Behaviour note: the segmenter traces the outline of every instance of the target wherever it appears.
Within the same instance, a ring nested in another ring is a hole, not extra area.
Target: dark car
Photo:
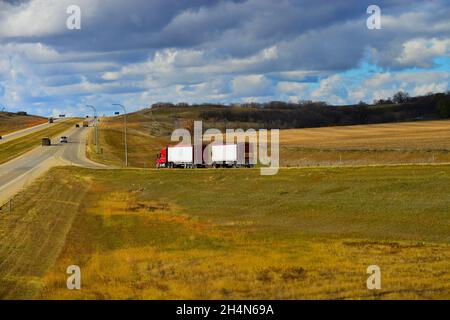
[[[51,142],[50,138],[43,138],[42,141],[42,146],[51,146]]]

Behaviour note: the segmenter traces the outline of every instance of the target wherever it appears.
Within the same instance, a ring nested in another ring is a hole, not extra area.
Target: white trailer
[[[169,166],[181,166],[186,168],[188,167],[192,167],[193,165],[193,146],[175,146],[171,147],[167,147],[167,161],[169,164]]]
[[[241,143],[237,144],[212,145],[211,159],[213,167],[228,166],[237,167],[241,166],[245,166],[249,167],[253,166],[252,145],[247,143]]]

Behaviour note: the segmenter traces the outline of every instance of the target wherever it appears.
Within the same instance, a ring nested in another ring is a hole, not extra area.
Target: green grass
[[[27,135],[4,143],[0,145],[0,164],[4,163],[21,155],[27,152],[40,145],[42,138],[46,137],[53,138],[72,127],[75,123],[79,122],[79,119],[73,119],[58,123],[56,123],[50,127],[49,127]]]
[[[0,282],[4,288],[1,297],[31,297],[45,299],[240,299],[288,299],[315,298],[348,299],[415,298],[448,299],[450,274],[450,199],[447,194],[450,184],[450,165],[387,167],[294,169],[282,169],[277,176],[262,177],[257,170],[92,170],[76,168],[58,168],[20,195],[12,215],[2,215],[0,239],[0,261],[15,261],[12,257],[19,255],[22,268],[0,263]],[[365,287],[367,265],[378,264],[382,271],[382,291],[368,291]],[[82,272],[82,291],[66,290],[66,267],[72,264],[80,265]],[[13,234],[22,241],[18,246],[8,234]],[[40,219],[55,222],[52,228],[46,226]],[[66,209],[53,204],[55,197]],[[58,213],[68,219],[53,219]],[[35,254],[44,248],[46,255]],[[49,239],[45,242],[39,241],[44,235]],[[8,288],[19,288],[11,293]]]

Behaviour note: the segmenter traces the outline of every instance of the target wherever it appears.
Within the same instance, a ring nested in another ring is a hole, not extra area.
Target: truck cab
[[[168,146],[160,151],[161,152],[157,155],[156,164],[156,168],[193,168],[197,166],[194,163],[194,147],[191,145],[177,145],[175,146]]]
[[[156,159],[156,168],[165,168],[167,165],[167,148],[163,148],[157,156]]]

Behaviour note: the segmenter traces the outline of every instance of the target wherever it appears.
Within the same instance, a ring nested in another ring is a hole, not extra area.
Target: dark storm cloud
[[[332,2],[323,0],[309,1],[276,1],[270,0],[224,1],[215,0],[201,1],[160,0],[146,1],[134,0],[124,1],[98,1],[96,6],[90,5],[96,1],[80,3],[83,14],[82,30],[76,31],[63,30],[42,36],[7,38],[3,41],[26,42],[40,42],[54,48],[59,52],[88,52],[105,53],[103,59],[112,60],[123,63],[141,61],[156,50],[164,48],[194,48],[203,49],[218,57],[246,57],[274,44],[281,43],[286,49],[291,48],[296,51],[289,60],[282,63],[288,67],[309,65],[311,69],[321,65],[325,68],[337,69],[345,68],[355,64],[362,56],[367,45],[374,45],[381,51],[385,48],[392,51],[392,43],[396,41],[401,42],[407,35],[403,30],[397,33],[395,29],[376,33],[368,31],[365,27],[367,15],[365,10],[372,1],[353,0]],[[384,14],[399,14],[412,8],[413,1],[379,1]],[[448,18],[448,9],[433,12],[433,17],[442,20]],[[427,30],[413,30],[411,32],[427,35]],[[346,23],[357,20],[359,22],[346,28]],[[84,59],[102,59],[101,54]]]
[[[436,58],[448,57],[450,28],[448,21],[450,6],[446,0],[416,1],[396,0],[376,2],[382,9],[382,30],[368,30],[366,26],[367,8],[373,1],[359,0],[332,1],[320,0],[247,0],[237,1],[215,0],[127,0],[33,0],[29,1],[0,1],[0,82],[9,100],[33,91],[33,96],[58,95],[62,92],[69,97],[110,95],[120,93],[135,94],[135,101],[147,99],[143,92],[153,97],[170,100],[177,95],[181,95],[181,99],[203,97],[225,101],[263,95],[265,90],[276,98],[275,87],[281,82],[314,82],[318,85],[322,79],[360,66],[362,62],[370,62],[388,70],[402,70],[415,67],[432,68]],[[68,30],[65,26],[66,10],[68,4],[78,4],[82,12],[82,30]],[[277,87],[292,92],[303,86],[283,83]],[[233,84],[247,83],[249,90],[232,92]]]

